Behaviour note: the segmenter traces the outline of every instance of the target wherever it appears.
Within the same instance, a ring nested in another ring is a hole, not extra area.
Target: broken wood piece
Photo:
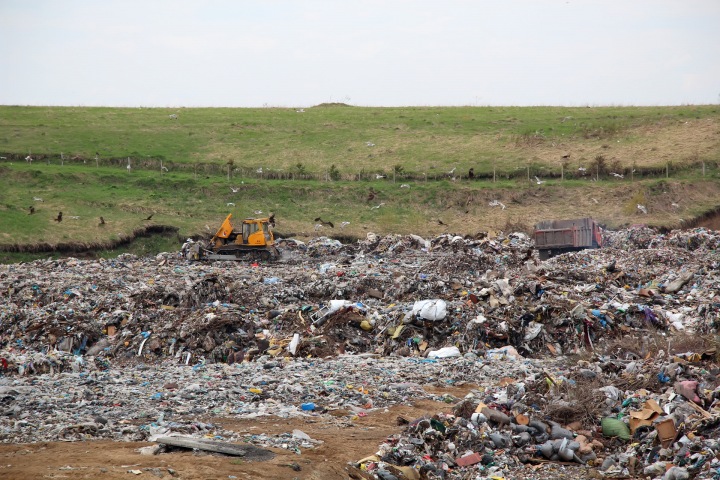
[[[248,451],[247,446],[242,446],[228,443],[189,437],[173,436],[175,437],[161,437],[154,441],[158,443],[177,447],[207,451],[225,454],[235,456],[245,456]]]

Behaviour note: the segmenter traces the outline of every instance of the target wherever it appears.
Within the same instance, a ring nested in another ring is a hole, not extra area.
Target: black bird
[[[474,168],[470,168],[468,172],[468,177],[469,179],[473,179],[475,175],[474,172]]]
[[[275,227],[275,214],[271,212],[268,219],[268,222],[270,226]]]
[[[616,271],[616,260],[614,260],[606,267],[606,271],[609,273],[612,273]]]
[[[62,217],[63,215],[61,211],[57,214],[59,215],[53,220],[59,223],[60,222],[62,222]]]
[[[368,202],[372,201],[376,196],[376,192],[373,191],[373,189],[370,189],[368,196],[366,200]]]
[[[146,219],[145,217],[145,221],[150,221],[152,218],[154,214],[149,215]]]
[[[444,226],[448,225],[446,224],[442,221],[442,220],[438,219],[438,224]]]
[[[29,209],[29,215],[31,215],[35,213],[35,208],[32,206],[30,206]]]
[[[320,218],[322,217],[318,217],[314,219],[314,221],[320,223],[320,224],[329,226],[332,228],[334,228],[334,224],[330,221],[324,221]]]
[[[99,226],[101,226],[105,225],[105,221],[103,217],[101,215],[100,220]]]

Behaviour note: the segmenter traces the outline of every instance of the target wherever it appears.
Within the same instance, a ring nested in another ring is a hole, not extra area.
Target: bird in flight
[[[617,178],[624,178],[624,175],[618,173],[612,172],[609,174]]]
[[[647,210],[646,207],[640,204],[637,204],[637,209],[643,213],[643,214],[647,214]]]
[[[146,221],[150,221],[152,218],[154,214],[150,214],[147,218],[143,219]]]
[[[330,228],[334,228],[334,224],[330,221],[324,221],[320,218],[322,217],[318,217],[313,220],[318,223],[325,226],[326,225],[330,227]]]
[[[235,203],[231,202],[229,202],[225,205],[229,207],[231,207],[229,206],[235,207]]]
[[[537,184],[540,185],[543,183],[544,183],[546,182],[540,179],[536,176],[534,177],[535,179]]]
[[[401,183],[400,188],[410,188],[410,185],[408,184],[402,184]]]
[[[371,209],[378,209],[386,204],[383,202],[381,203],[376,206],[371,207]]]
[[[230,187],[230,188],[232,192],[233,193],[237,193],[239,192],[239,188],[234,187]]]
[[[343,229],[350,224],[350,222],[344,221],[339,225],[340,229]]]
[[[376,174],[376,180],[382,179],[387,177],[385,176],[387,175],[380,174]]]
[[[498,206],[500,206],[503,211],[506,207],[503,203],[498,200],[494,200],[490,202],[489,201],[489,206],[493,207]]]

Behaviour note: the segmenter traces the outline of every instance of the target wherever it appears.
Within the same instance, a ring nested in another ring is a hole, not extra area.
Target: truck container
[[[582,218],[567,220],[553,220],[541,221],[536,225],[534,234],[535,246],[542,261],[559,254],[572,251],[577,251],[590,248],[600,248],[602,244],[602,233],[598,224],[591,218]]]

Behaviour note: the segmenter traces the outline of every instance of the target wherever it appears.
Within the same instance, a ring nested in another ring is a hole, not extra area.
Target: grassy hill
[[[119,239],[148,224],[177,226],[180,236],[208,233],[231,211],[237,217],[254,216],[254,211],[276,212],[279,232],[301,236],[316,235],[314,218],[351,223],[346,229],[320,232],[362,237],[369,231],[434,235],[445,231],[463,234],[521,226],[528,228],[539,219],[592,215],[612,228],[635,222],[674,227],[720,205],[720,106],[567,108],[547,107],[360,108],[343,105],[323,105],[304,109],[196,109],[40,107],[0,107],[0,242],[4,245],[36,243],[102,243]],[[59,210],[64,212],[64,222],[53,222]],[[641,214],[636,204],[647,206],[648,214]],[[495,199],[507,207],[488,205]],[[475,178],[467,178],[471,167]]]

